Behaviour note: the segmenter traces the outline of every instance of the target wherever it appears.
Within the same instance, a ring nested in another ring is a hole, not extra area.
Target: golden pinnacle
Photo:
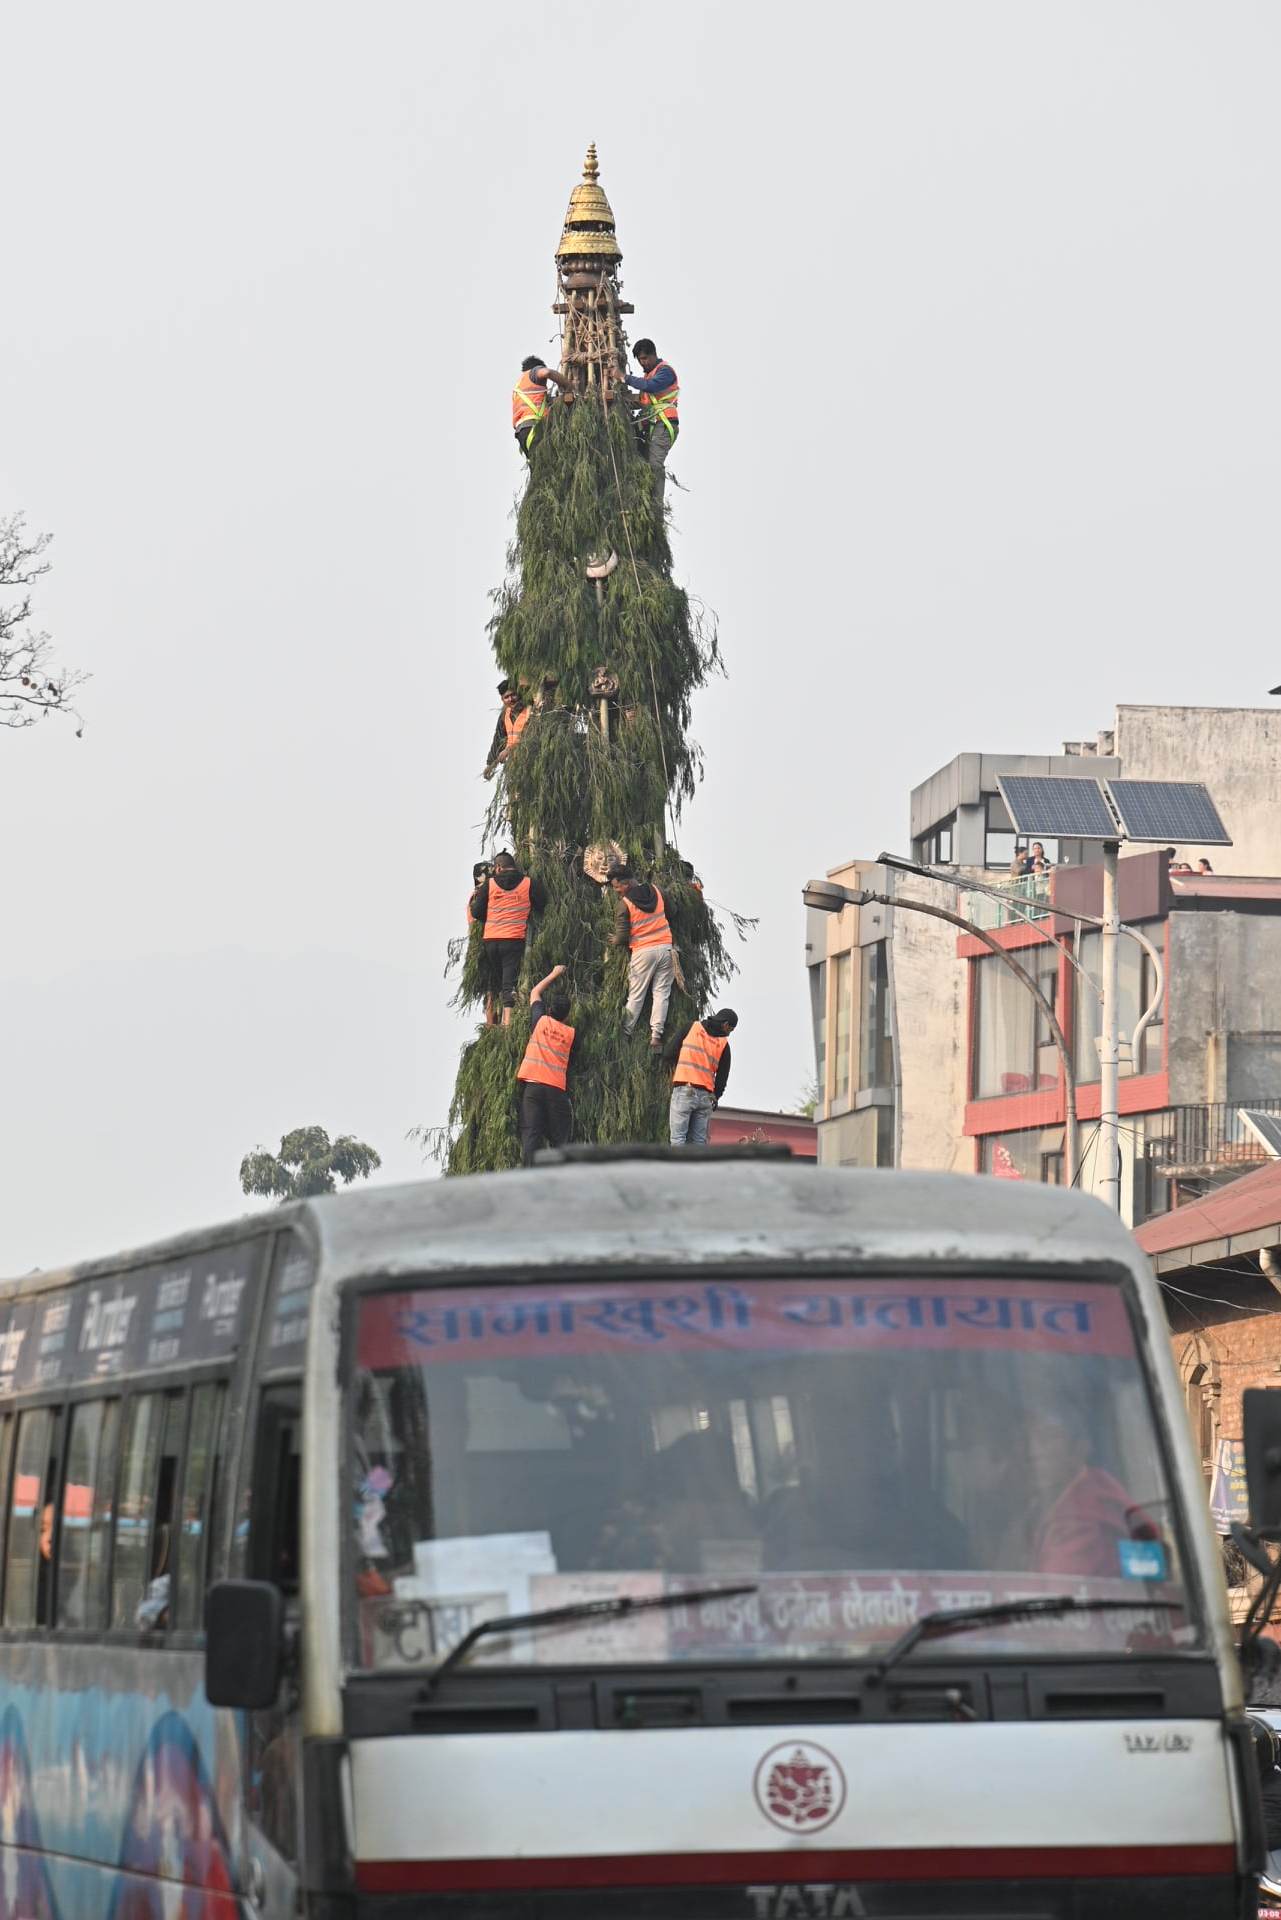
[[[581,261],[595,265],[621,260],[622,255],[614,230],[614,219],[608,198],[599,183],[599,164],[594,141],[589,145],[583,167],[583,180],[572,189],[562,237],[556,255],[558,262]]]

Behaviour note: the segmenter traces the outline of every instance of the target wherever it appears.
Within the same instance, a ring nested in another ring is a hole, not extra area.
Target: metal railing
[[[1264,1164],[1272,1157],[1241,1117],[1242,1107],[1271,1114],[1281,1114],[1281,1097],[1231,1102],[1176,1106],[1146,1117],[1145,1155],[1151,1167],[1168,1173],[1218,1170]]]
[[[992,872],[984,884],[1009,899],[1010,906],[990,892],[967,891],[964,898],[966,916],[976,925],[991,930],[1048,917],[1051,911],[1051,894],[1052,872],[1029,874],[1016,878]]]

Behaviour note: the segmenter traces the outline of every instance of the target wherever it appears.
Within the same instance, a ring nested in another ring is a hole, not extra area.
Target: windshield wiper
[[[1181,1612],[1184,1608],[1180,1602],[1155,1600],[1136,1596],[1135,1600],[1107,1598],[1080,1598],[1069,1595],[1050,1595],[955,1609],[940,1609],[922,1615],[893,1642],[867,1672],[866,1685],[879,1686],[891,1670],[924,1639],[938,1637],[977,1625],[1045,1616],[1057,1616],[1078,1611],[1148,1611],[1154,1609]]]
[[[492,1618],[479,1622],[455,1645],[424,1682],[423,1695],[429,1698],[448,1672],[462,1664],[477,1644],[485,1637],[581,1621],[623,1618],[639,1611],[663,1609],[720,1598],[739,1597],[756,1593],[759,1587],[752,1583],[668,1593],[640,1598],[627,1596],[575,1603],[516,1616]]]

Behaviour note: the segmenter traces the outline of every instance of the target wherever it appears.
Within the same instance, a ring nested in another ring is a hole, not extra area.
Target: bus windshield
[[[354,1663],[364,1669],[435,1664],[479,1621],[627,1595],[638,1598],[728,1584],[753,1590],[607,1620],[488,1637],[477,1645],[463,1672],[503,1665],[869,1659],[924,1612],[1049,1593],[1134,1605],[996,1623],[918,1649],[913,1658],[965,1659],[995,1652],[1114,1655],[1195,1645],[1200,1631],[1181,1581],[1177,1527],[1140,1361],[1120,1287],[1093,1280],[806,1278],[724,1281],[686,1275],[658,1281],[553,1280],[370,1293],[356,1300],[349,1422],[354,1509]]]

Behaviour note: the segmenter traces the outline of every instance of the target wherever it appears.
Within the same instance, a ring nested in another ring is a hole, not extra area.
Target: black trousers
[[[515,437],[522,453],[528,462],[531,458],[530,443],[538,422],[528,421],[515,430]]]
[[[488,991],[500,993],[504,1006],[514,1007],[518,977],[525,950],[525,940],[486,940],[484,944],[487,967]]]
[[[569,1142],[572,1125],[572,1111],[567,1091],[540,1083],[522,1082],[520,1125],[523,1166],[532,1167],[535,1152],[544,1146],[559,1147]]]

